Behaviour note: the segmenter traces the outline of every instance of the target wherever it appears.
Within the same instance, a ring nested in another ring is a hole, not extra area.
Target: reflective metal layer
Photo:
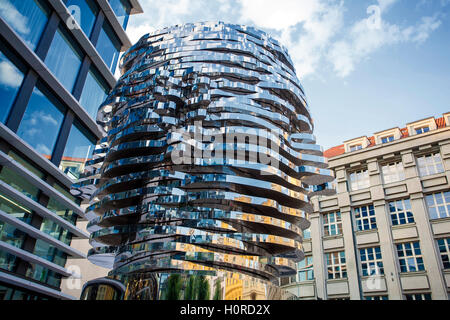
[[[309,196],[332,193],[328,183],[334,179],[319,146],[314,143],[313,124],[303,89],[298,79],[287,51],[276,41],[263,32],[249,27],[219,23],[197,23],[167,28],[145,35],[123,55],[121,63],[122,75],[116,86],[99,110],[97,120],[107,133],[107,137],[100,141],[84,174],[72,191],[91,201],[86,213],[91,220],[88,226],[92,248],[88,258],[96,264],[112,268],[110,276],[142,281],[166,274],[184,273],[229,278],[236,272],[262,282],[270,283],[280,277],[295,274],[297,262],[304,258],[302,246],[303,230],[309,227],[308,214],[312,209]]]

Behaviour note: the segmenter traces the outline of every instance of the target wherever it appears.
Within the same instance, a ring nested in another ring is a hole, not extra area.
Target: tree
[[[222,292],[221,288],[221,284],[220,279],[216,279],[215,286],[215,291],[214,295],[213,300],[220,300],[222,299],[221,294]]]
[[[209,300],[210,294],[210,288],[209,283],[205,276],[203,275],[199,276],[198,277],[198,300]]]
[[[180,293],[182,285],[181,276],[178,274],[173,274],[168,277],[167,295],[167,300],[179,300]]]
[[[185,289],[185,300],[195,300],[195,293],[194,289],[195,285],[195,277],[192,275],[190,275],[189,278],[187,285]]]

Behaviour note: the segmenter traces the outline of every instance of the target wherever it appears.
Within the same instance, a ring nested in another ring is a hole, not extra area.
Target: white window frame
[[[393,162],[382,165],[382,175],[384,184],[385,184],[402,181],[405,180],[405,174],[403,164],[401,161],[396,161],[398,162]]]
[[[394,135],[390,135],[382,137],[381,136],[380,140],[382,144],[388,143],[394,141],[395,139]],[[384,139],[388,140],[384,142],[383,141]]]
[[[305,263],[305,266],[303,267],[298,266],[298,273],[297,271],[298,282],[309,281],[315,280],[314,279],[313,259],[313,256],[305,256],[304,260],[303,261],[298,263],[299,264],[303,262]],[[305,276],[305,280],[301,280],[300,274],[304,274]],[[307,261],[310,259],[310,262]]]
[[[347,274],[347,268],[346,264],[345,251],[335,251],[337,252],[333,252],[325,253],[325,259],[327,267],[327,279],[341,279],[346,279],[348,275]],[[333,276],[330,278],[330,274],[331,275]]]
[[[443,161],[442,163],[442,158],[439,152],[433,152],[435,153],[425,154],[427,155],[416,156],[416,160],[419,173],[421,177],[440,173],[444,172]]]
[[[368,230],[377,229],[377,225],[375,211],[373,204],[368,205],[355,207],[353,209],[357,231],[363,231]],[[364,207],[367,214],[368,215],[364,216],[363,215]],[[369,227],[364,227],[367,226]]]
[[[354,171],[348,173],[348,179],[350,183],[350,187],[351,191],[354,191],[369,188],[370,186],[370,180],[367,168],[362,170]]]
[[[349,146],[350,153],[351,152],[357,151],[362,149],[363,149],[363,148],[362,144],[357,144]]]
[[[443,268],[445,270],[449,270],[450,268],[450,238],[439,238],[441,239],[437,239],[436,242],[441,259]],[[440,251],[441,247],[438,242],[440,241],[443,240],[444,242],[444,247],[446,251],[444,252]],[[445,267],[444,261],[444,257],[446,257],[448,262],[447,262],[449,266],[447,267]]]
[[[429,215],[431,220],[437,219],[446,218],[450,217],[450,191],[440,192],[429,194],[425,197],[427,203]],[[439,194],[441,199],[442,199],[442,203],[439,203],[438,199],[440,199],[435,196]],[[448,199],[445,199],[447,195]]]
[[[430,295],[430,301],[432,298],[431,293],[409,293],[404,295],[406,300],[409,295],[412,299],[410,300],[428,300],[426,299],[425,299],[425,295]],[[420,297],[420,299],[417,298]]]
[[[375,247],[361,248],[360,247],[359,251],[361,266],[361,272],[362,276],[384,275],[384,268],[380,245]],[[379,257],[377,257],[377,248],[379,252]]]
[[[398,261],[400,266],[400,272],[403,273],[410,272],[425,271],[425,268],[423,260],[423,256],[421,252],[422,251],[420,245],[419,241],[413,241],[411,242],[397,243],[396,245],[396,249]],[[416,254],[414,246],[415,243],[418,243],[419,245],[420,254]],[[406,271],[402,271],[401,268],[401,260],[405,260]],[[411,255],[407,255],[407,250],[409,250],[405,246],[409,244],[411,248]],[[419,264],[418,259],[422,260],[423,269],[419,271]],[[398,255],[400,250],[399,250],[398,246],[402,246],[401,250],[403,254],[403,256]]]
[[[414,130],[416,135],[428,132],[431,130],[429,126],[430,125],[423,125],[425,126],[415,127]],[[424,130],[427,129],[426,131]]]
[[[416,222],[415,221],[414,216],[412,212],[411,206],[411,202],[409,198],[405,198],[407,199],[400,199],[388,202],[388,210],[391,218],[391,222],[392,226],[401,225],[407,224]],[[395,219],[398,223],[396,224],[394,223]],[[404,220],[404,223],[401,223],[402,220]],[[394,211],[392,211],[392,208],[394,208]],[[390,205],[393,204],[393,206]],[[398,209],[401,208],[403,209]]]
[[[388,295],[378,295],[374,296],[364,296],[364,299],[367,301],[374,301],[389,300],[388,297]]]
[[[311,229],[309,228],[304,230],[303,231],[303,240],[311,239]]]
[[[340,211],[337,211],[333,212],[327,213],[323,215],[323,228],[324,236],[332,236],[341,235],[342,233],[342,219]],[[333,235],[331,232],[332,228],[333,230],[334,228],[335,232]]]

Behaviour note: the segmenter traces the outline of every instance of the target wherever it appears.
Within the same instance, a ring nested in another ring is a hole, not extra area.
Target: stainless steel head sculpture
[[[221,280],[221,299],[230,299],[230,279],[250,279],[264,285],[274,284],[279,277],[296,274],[296,263],[305,257],[302,248],[303,231],[309,227],[308,214],[312,209],[309,197],[314,194],[330,194],[328,183],[333,180],[320,146],[315,144],[312,121],[304,93],[286,49],[265,33],[253,28],[219,22],[188,24],[167,28],[145,35],[123,55],[121,63],[122,76],[98,113],[97,122],[103,126],[108,135],[99,143],[83,177],[72,190],[91,201],[86,211],[91,220],[88,227],[93,248],[88,255],[92,262],[111,268],[110,277],[120,278],[127,286],[126,299],[170,299],[171,275],[181,274],[188,284],[189,275]],[[266,291],[260,298],[283,298],[272,289]],[[186,285],[182,293],[175,297],[186,298]]]

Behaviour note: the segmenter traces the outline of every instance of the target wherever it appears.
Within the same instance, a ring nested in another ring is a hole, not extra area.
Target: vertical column
[[[350,206],[341,207],[341,203],[339,205],[341,208],[342,226],[343,233],[344,237],[344,243],[345,253],[347,272],[348,282],[351,300],[361,300],[362,298],[360,292],[358,265],[357,261],[356,252],[355,242],[353,230],[353,222],[351,208]]]
[[[30,98],[32,94],[38,78],[37,74],[32,70],[30,69],[26,74],[22,84],[20,88],[16,98],[13,104],[6,124],[13,132],[17,132],[19,126],[27,107]]]
[[[351,210],[350,199],[347,183],[347,177],[345,167],[339,167],[335,168],[337,184],[337,190],[338,204],[340,209],[342,221],[342,230],[344,238],[344,243],[347,273],[350,295],[350,299],[355,300],[360,300],[361,298],[358,274],[358,266],[355,254],[355,242],[353,230],[353,222]]]
[[[402,159],[405,169],[405,174],[407,181],[408,192],[410,193],[411,208],[414,216],[419,237],[421,251],[431,290],[433,299],[448,299],[447,290],[440,266],[440,258],[438,254],[432,229],[430,224],[428,211],[425,204],[422,186],[412,151],[407,151],[402,153]]]
[[[447,182],[450,183],[450,138],[449,140],[443,141],[439,143],[440,147],[441,155],[444,168],[446,174]]]
[[[393,237],[392,235],[390,218],[386,210],[386,201],[382,199],[378,199],[373,201],[378,230],[380,247],[383,263],[385,277],[389,298],[391,300],[401,300],[403,299],[400,279],[397,264],[397,258],[395,250]]]
[[[323,231],[320,212],[319,205],[318,197],[314,197],[312,201],[314,208],[314,213],[310,214],[309,219],[311,223],[310,229],[311,231],[311,237],[312,249],[313,263],[314,275],[316,291],[316,297],[325,300],[327,299],[326,282],[326,270],[324,260],[323,246],[322,241]]]
[[[68,110],[65,117],[59,133],[57,141],[55,145],[55,147],[52,154],[51,161],[55,166],[59,166],[60,163],[69,137],[70,132],[74,119],[74,113],[70,110]]]
[[[46,57],[50,47],[51,43],[58,28],[60,20],[57,13],[53,11],[45,28],[38,45],[35,51],[36,55],[43,61],[44,61]]]
[[[371,159],[367,161],[370,178],[370,186],[371,197],[373,201],[377,226],[380,248],[382,257],[387,289],[390,300],[402,300],[402,290],[397,266],[397,262],[393,238],[391,228],[391,221],[390,216],[386,209],[386,204],[384,191],[380,169],[377,159]]]

